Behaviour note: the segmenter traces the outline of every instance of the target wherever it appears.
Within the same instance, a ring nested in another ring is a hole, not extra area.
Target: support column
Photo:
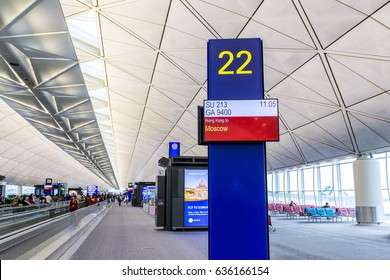
[[[21,196],[23,193],[22,186],[18,186],[17,191],[17,195]]]
[[[6,185],[0,185],[0,194],[4,197],[5,197],[5,193]]]
[[[357,220],[358,224],[381,224],[384,220],[384,211],[381,184],[380,166],[379,161],[371,156],[364,156],[358,158],[353,164],[354,181],[355,189],[355,200]]]

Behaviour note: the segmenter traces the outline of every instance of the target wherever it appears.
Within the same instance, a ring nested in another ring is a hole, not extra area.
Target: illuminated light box
[[[279,128],[278,103],[278,99],[263,99],[259,100],[204,100],[204,142],[233,141],[279,141]]]

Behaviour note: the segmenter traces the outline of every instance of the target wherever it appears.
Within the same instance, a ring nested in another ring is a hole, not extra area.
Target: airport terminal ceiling
[[[216,0],[77,0],[41,0],[1,0],[0,6],[0,174],[6,176],[6,183],[22,185],[43,184],[46,177],[73,185],[98,185],[107,188],[126,187],[128,182],[143,181],[154,181],[158,170],[157,162],[162,157],[167,157],[169,141],[181,142],[181,154],[189,156],[207,156],[207,147],[197,145],[197,108],[207,96],[207,67],[206,48],[208,39],[239,38],[262,38],[264,47],[264,82],[265,98],[279,98],[280,128],[280,141],[267,143],[267,166],[269,171],[373,152],[389,151],[390,143],[390,5],[389,1],[375,0],[356,1],[352,0],[241,0],[234,1]]]

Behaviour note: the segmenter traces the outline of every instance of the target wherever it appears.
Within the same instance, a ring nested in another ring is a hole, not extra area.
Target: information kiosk
[[[148,187],[153,187],[157,184],[154,182],[136,182],[134,183],[132,199],[131,204],[133,206],[139,207],[143,207],[143,203],[145,202],[145,189],[146,191]]]
[[[169,159],[163,158],[160,161],[160,166],[164,167],[164,174],[157,177],[157,185],[156,206],[157,204],[155,226],[162,227],[166,230],[191,229],[208,229],[208,162],[207,157],[188,157],[180,156]]]

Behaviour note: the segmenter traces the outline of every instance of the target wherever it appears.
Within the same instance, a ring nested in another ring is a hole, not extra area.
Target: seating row
[[[345,217],[348,219],[351,218],[351,220],[357,219],[356,218],[356,209],[354,208],[337,208],[336,211],[340,216]]]
[[[284,214],[286,214],[288,218],[293,218],[304,215],[304,209],[307,208],[311,208],[316,206],[312,205],[296,205],[290,206],[290,204],[285,204],[279,203],[273,204],[275,203],[268,203],[268,211],[269,211],[271,215]]]
[[[333,208],[306,208],[305,211],[307,213],[308,221],[313,221],[317,222],[318,221],[322,222],[322,220],[333,221],[337,221],[339,218],[341,221],[342,217],[339,214],[335,212]]]
[[[336,221],[340,220],[341,222],[344,217],[352,220],[356,218],[356,212],[355,208],[335,208],[337,207],[323,208],[318,206],[312,205],[296,205],[290,206],[289,204],[277,203],[268,203],[268,210],[271,215],[286,214],[287,218],[295,219],[301,216],[308,217],[308,221],[321,221],[325,219],[338,222]],[[317,209],[320,209],[319,213],[317,213]],[[307,210],[309,209],[315,209],[313,210]],[[322,211],[321,209],[326,209]]]

